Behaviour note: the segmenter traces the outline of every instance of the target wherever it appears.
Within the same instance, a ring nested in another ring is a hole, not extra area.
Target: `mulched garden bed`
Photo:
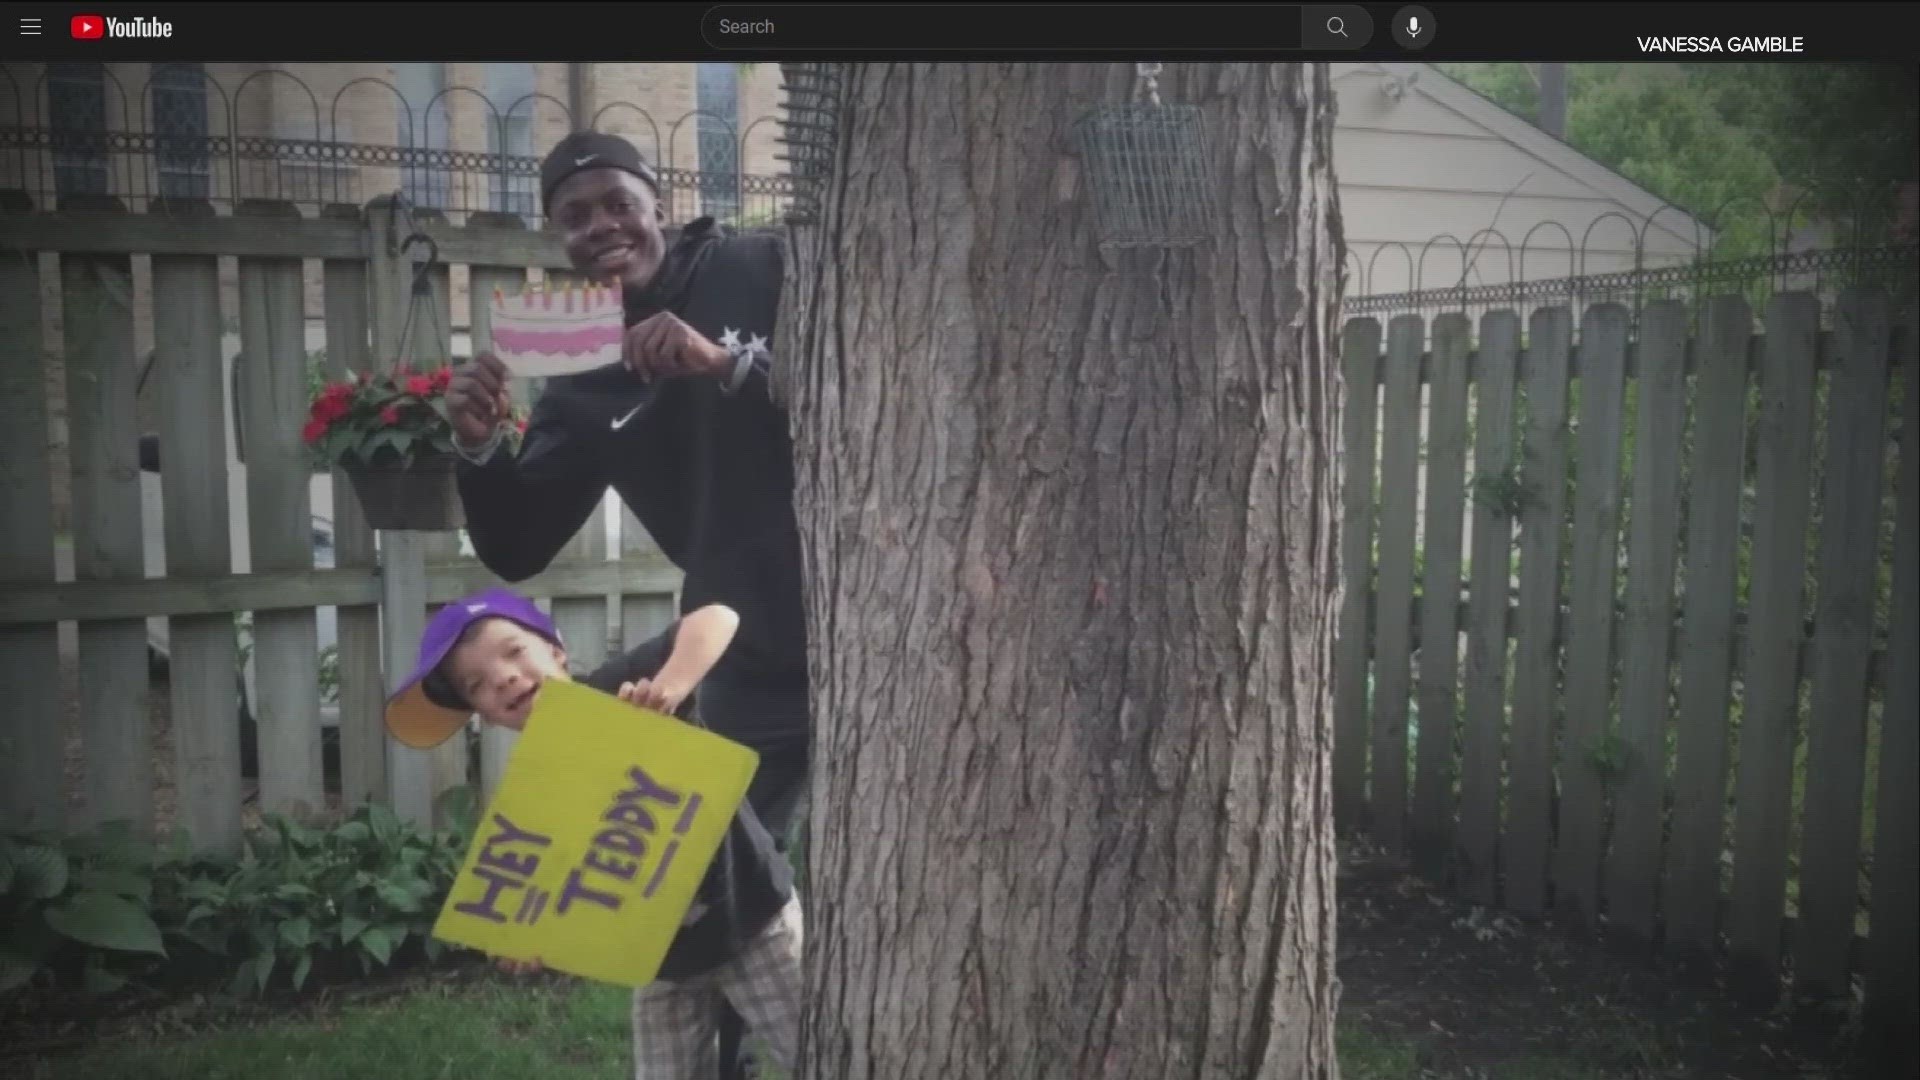
[[[1343,1017],[1417,1044],[1425,1076],[1466,1078],[1504,1076],[1773,1080],[1868,1075],[1853,1059],[1850,1031],[1842,1024],[1796,1019],[1784,1011],[1759,1012],[1736,1005],[1724,973],[1609,947],[1596,934],[1559,929],[1549,921],[1528,922],[1461,902],[1415,878],[1367,843],[1343,843],[1339,953]]]

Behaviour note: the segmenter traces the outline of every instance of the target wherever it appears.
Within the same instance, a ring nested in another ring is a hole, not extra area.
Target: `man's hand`
[[[504,974],[515,976],[528,976],[538,974],[545,970],[542,961],[537,958],[526,961],[519,961],[503,958],[497,961],[497,968]]]
[[[655,678],[626,683],[621,686],[618,697],[626,702],[661,713],[671,715],[679,708],[690,692],[690,688],[677,686]]]
[[[484,352],[456,370],[446,390],[447,411],[456,441],[466,447],[476,447],[484,444],[511,413],[511,402],[508,390],[510,374],[504,364],[490,352]]]
[[[623,358],[632,371],[647,380],[689,376],[721,376],[728,373],[733,361],[725,348],[709,339],[670,312],[661,312],[628,329],[624,341]]]

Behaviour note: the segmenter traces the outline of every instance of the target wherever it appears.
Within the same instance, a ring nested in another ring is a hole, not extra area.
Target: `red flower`
[[[384,408],[380,414],[380,418],[383,424],[390,426],[398,425],[400,418],[398,407],[391,404]]]
[[[445,389],[450,383],[454,371],[450,365],[439,369],[433,374],[433,385],[439,389]]]
[[[516,427],[519,434],[524,435],[528,427],[528,421],[524,418],[517,421]]]
[[[406,380],[406,391],[416,396],[425,397],[431,395],[435,387],[433,379],[427,376],[412,376]]]
[[[310,445],[318,441],[328,431],[329,421],[324,419],[316,418],[311,420],[303,427],[302,434],[303,442]]]
[[[324,423],[330,423],[346,415],[351,409],[350,393],[337,394],[329,390],[314,401],[310,410],[311,419]]]

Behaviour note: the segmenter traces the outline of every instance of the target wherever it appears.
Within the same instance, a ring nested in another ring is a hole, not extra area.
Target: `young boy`
[[[790,867],[748,803],[743,802],[662,965],[659,981],[635,992],[632,1015],[636,1080],[706,1080],[717,1071],[716,1021],[722,997],[733,1005],[782,1068],[791,1069],[797,1047],[803,924]],[[558,629],[529,599],[497,588],[451,603],[437,612],[425,629],[415,670],[388,702],[385,725],[398,741],[413,748],[433,748],[462,730],[471,715],[513,731],[523,730],[545,681],[574,679]],[[694,713],[697,686],[726,650],[739,624],[734,611],[712,604],[685,615],[655,637],[576,680],[629,702],[688,720]],[[509,972],[537,971],[539,962],[528,965],[502,964]]]

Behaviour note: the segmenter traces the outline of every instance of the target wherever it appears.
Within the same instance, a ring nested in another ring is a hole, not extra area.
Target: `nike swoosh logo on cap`
[[[636,406],[633,410],[621,417],[614,419],[611,423],[611,429],[616,431],[622,428],[641,410],[643,406]]]
[[[583,166],[595,160],[599,156],[596,154],[592,154],[584,157],[574,159],[575,166]]]

